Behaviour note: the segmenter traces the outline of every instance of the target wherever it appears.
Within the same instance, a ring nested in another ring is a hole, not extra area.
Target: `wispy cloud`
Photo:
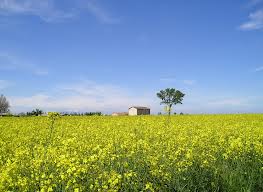
[[[249,0],[248,5],[250,7],[252,7],[260,4],[263,3],[263,0]]]
[[[120,111],[127,111],[128,107],[133,105],[137,105],[152,106],[153,103],[151,99],[149,99],[149,95],[141,96],[134,96],[124,89],[117,86],[112,85],[108,84],[99,84],[94,82],[88,81],[85,81],[74,84],[62,85],[56,86],[55,91],[50,91],[47,93],[40,93],[33,95],[29,97],[11,97],[11,104],[16,112],[19,108],[28,109],[38,107],[48,111],[48,110],[67,111],[101,111],[105,112]]]
[[[241,27],[238,27],[242,30],[258,30],[263,28],[263,9],[259,10],[258,10],[252,13],[250,13],[249,17],[249,21],[246,22],[239,26]]]
[[[17,96],[9,97],[13,112],[29,111],[35,108],[40,108],[45,111],[74,111],[78,112],[85,111],[101,111],[105,113],[118,112],[127,111],[129,106],[136,105],[141,105],[150,107],[153,114],[163,110],[163,105],[160,106],[159,100],[156,96],[157,90],[148,91],[143,93],[134,91],[131,89],[127,89],[114,85],[106,83],[98,83],[90,81],[79,81],[74,83],[69,83],[54,85],[53,89],[44,92],[32,94],[31,96]],[[214,95],[190,94],[187,93],[182,105],[175,106],[174,110],[178,113],[182,112],[187,113],[228,113],[251,112],[262,112],[262,98],[258,98],[246,96],[240,97],[218,97],[218,94]]]
[[[71,18],[75,15],[72,11],[64,11],[56,8],[55,5],[54,0],[0,0],[0,14],[3,15],[7,16],[12,15],[31,15],[36,16],[42,19],[43,21],[48,22],[55,22]]]
[[[6,54],[0,53],[0,71],[24,71],[32,73],[39,76],[47,75],[48,74],[48,70],[45,69],[34,64],[29,63],[24,61],[21,60],[23,59],[17,59],[16,57],[9,55],[11,54]]]
[[[256,72],[263,71],[263,66],[259,67],[255,69]]]
[[[168,77],[164,78],[160,78],[160,81],[163,82],[176,82],[177,81],[176,78],[172,77]]]
[[[194,80],[183,80],[183,83],[187,85],[193,85],[197,82]]]
[[[98,0],[78,0],[69,2],[70,6],[66,9],[59,6],[62,2],[59,0],[0,0],[0,15],[4,16],[21,15],[29,15],[38,17],[42,20],[49,23],[57,22],[66,20],[71,19],[75,17],[82,11],[87,11],[99,21],[105,24],[116,24],[120,23],[120,19],[112,16],[102,5]]]
[[[93,0],[89,0],[87,3],[87,8],[90,13],[94,16],[101,22],[107,24],[116,24],[120,23],[120,19],[116,18],[115,18],[108,13],[105,9],[103,9],[101,5],[99,5],[98,1]]]
[[[217,107],[222,106],[220,107],[229,106],[242,106],[247,105],[247,100],[246,100],[242,98],[228,98],[224,99],[220,99],[212,101],[211,101],[207,104]]]
[[[11,86],[12,84],[12,83],[6,80],[0,80],[0,90],[6,89],[7,88]]]
[[[173,77],[168,77],[164,78],[160,78],[160,81],[164,83],[175,83],[175,82],[186,85],[193,85],[197,82],[194,80],[189,79],[183,80],[179,80]]]

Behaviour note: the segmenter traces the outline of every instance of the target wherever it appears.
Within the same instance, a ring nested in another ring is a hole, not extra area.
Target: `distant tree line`
[[[80,113],[76,112],[61,112],[60,115],[63,116],[95,116],[93,115],[99,116],[103,115],[102,112],[84,112]],[[27,116],[44,116],[47,114],[43,112],[43,111],[39,109],[37,109],[33,110],[34,111],[23,113],[25,112],[20,113],[16,115],[13,116],[24,116],[22,117]]]
[[[103,115],[102,112],[81,112],[83,113],[75,112],[62,112],[61,115],[64,116],[96,116],[94,115],[98,116],[102,116]]]
[[[177,113],[175,112],[173,113],[173,115],[185,115],[183,112]],[[162,112],[158,112],[158,115],[164,115],[166,113],[162,114]],[[187,114],[186,115],[187,115]]]
[[[80,113],[76,112],[61,112],[60,115],[63,116],[92,116],[96,115],[97,116],[101,116],[103,115],[102,112],[84,112]],[[27,116],[44,116],[47,114],[43,112],[43,111],[39,109],[36,109],[30,112],[23,113],[25,112],[23,112],[16,115],[13,116],[24,116],[22,117]]]
[[[10,113],[10,105],[7,99],[4,95],[1,94],[0,97],[0,116],[10,117],[11,116],[21,117],[28,116],[39,116],[46,115],[43,110],[39,109],[38,108],[33,110],[30,112],[22,112],[18,114],[14,114]],[[101,116],[103,115],[102,112],[67,112],[61,112],[63,113],[59,113],[63,116],[92,116],[96,115],[97,116]]]
[[[43,111],[39,109],[36,109],[31,112],[28,112],[27,111],[26,116],[40,116],[44,114],[44,112]]]

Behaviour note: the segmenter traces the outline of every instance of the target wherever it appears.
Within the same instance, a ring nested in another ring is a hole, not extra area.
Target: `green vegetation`
[[[182,104],[183,99],[185,95],[185,94],[180,91],[175,89],[176,88],[166,88],[165,90],[161,90],[161,91],[157,93],[157,97],[162,100],[161,101],[160,105],[161,104],[167,105],[165,107],[165,112],[166,110],[169,116],[170,116],[172,109],[172,107],[173,105]]]
[[[7,99],[4,95],[0,95],[0,115],[4,114],[9,112],[10,105]]]
[[[114,118],[109,116],[103,117],[96,116],[88,117],[61,117],[53,112],[46,117],[10,118],[0,118],[0,191],[144,191],[263,191],[263,115],[193,115],[171,116],[171,126],[165,126],[166,116],[152,116],[122,117]]]
[[[29,116],[40,116],[44,114],[44,112],[43,111],[39,109],[36,109],[31,112],[27,112],[26,115]]]

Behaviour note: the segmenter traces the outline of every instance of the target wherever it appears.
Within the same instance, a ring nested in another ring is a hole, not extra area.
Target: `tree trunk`
[[[172,105],[169,105],[168,113],[169,117],[171,115]]]

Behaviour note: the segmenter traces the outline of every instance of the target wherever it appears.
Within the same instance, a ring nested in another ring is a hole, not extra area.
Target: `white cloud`
[[[181,84],[188,85],[188,86],[190,85],[194,85],[196,82],[197,81],[188,79],[184,80],[177,80],[176,78],[170,77],[166,77],[168,78],[160,78],[160,81],[164,83],[176,83],[176,82]]]
[[[157,90],[148,90],[144,92],[138,91],[135,89],[127,89],[107,83],[98,83],[90,81],[79,81],[81,82],[58,85],[54,85],[53,89],[44,92],[33,94],[29,96],[15,96],[9,97],[10,103],[12,107],[11,110],[15,112],[29,111],[35,108],[39,108],[45,111],[74,111],[78,112],[91,111],[100,111],[104,113],[119,112],[127,111],[130,106],[135,105],[149,106],[153,114],[163,110],[164,105],[160,105],[160,100],[156,97]],[[191,93],[192,94],[186,92],[186,97],[184,98],[183,105],[177,105],[173,107],[174,111],[178,113],[182,112],[187,113],[229,113],[252,112],[262,112],[262,98],[250,97],[218,97],[218,94],[212,95],[206,95]]]
[[[11,105],[13,106],[13,110],[18,111],[21,109],[30,109],[38,107],[47,111],[53,111],[51,110],[60,111],[101,111],[105,112],[120,111],[127,111],[128,107],[134,105],[140,105],[152,107],[154,102],[148,95],[144,95],[140,93],[139,95],[134,95],[130,93],[126,90],[119,87],[107,84],[99,84],[89,81],[86,81],[75,84],[65,85],[57,87],[56,90],[47,94],[43,93],[36,94],[32,96],[26,97],[11,97]]]
[[[263,71],[263,66],[259,67],[255,69],[256,72]]]
[[[24,61],[21,60],[23,59],[17,59],[16,57],[12,56],[9,54],[0,53],[0,71],[15,71],[17,70],[22,71],[26,71],[34,74],[40,76],[47,75],[48,73],[49,72],[45,69],[38,66],[34,64],[29,63]]]
[[[207,104],[214,106],[214,107],[218,107],[222,106],[220,107],[235,106],[243,106],[248,105],[247,101],[246,99],[238,98],[229,98],[225,99],[220,99],[212,101],[211,101]]]
[[[43,21],[48,22],[53,22],[62,20],[70,18],[71,18],[75,15],[71,12],[66,12],[55,8],[54,1],[52,0],[0,0],[0,14],[8,16],[9,15],[31,15],[36,16],[42,19]]]
[[[93,15],[100,21],[103,23],[108,24],[115,24],[120,23],[120,20],[111,16],[109,13],[98,4],[98,1],[93,0],[89,0],[87,3],[87,8],[89,12]]]
[[[170,77],[166,78],[160,78],[160,81],[163,82],[176,82],[177,81],[176,78]]]
[[[81,10],[88,11],[92,15],[97,18],[97,20],[103,23],[108,24],[115,24],[120,23],[120,19],[114,18],[101,6],[97,0],[78,0],[70,2],[70,9],[67,9],[57,6],[62,3],[58,0],[0,0],[0,15],[10,16],[11,15],[29,15],[38,17],[46,22],[56,22],[71,19],[77,15]]]
[[[187,85],[193,85],[197,82],[194,80],[183,80],[183,83]]]
[[[11,82],[4,80],[0,80],[0,90],[1,90],[5,89],[11,86],[13,84]]]
[[[243,30],[255,30],[262,29],[263,27],[263,10],[259,10],[255,12],[250,14],[249,17],[249,21],[246,22],[240,26],[240,29]]]

